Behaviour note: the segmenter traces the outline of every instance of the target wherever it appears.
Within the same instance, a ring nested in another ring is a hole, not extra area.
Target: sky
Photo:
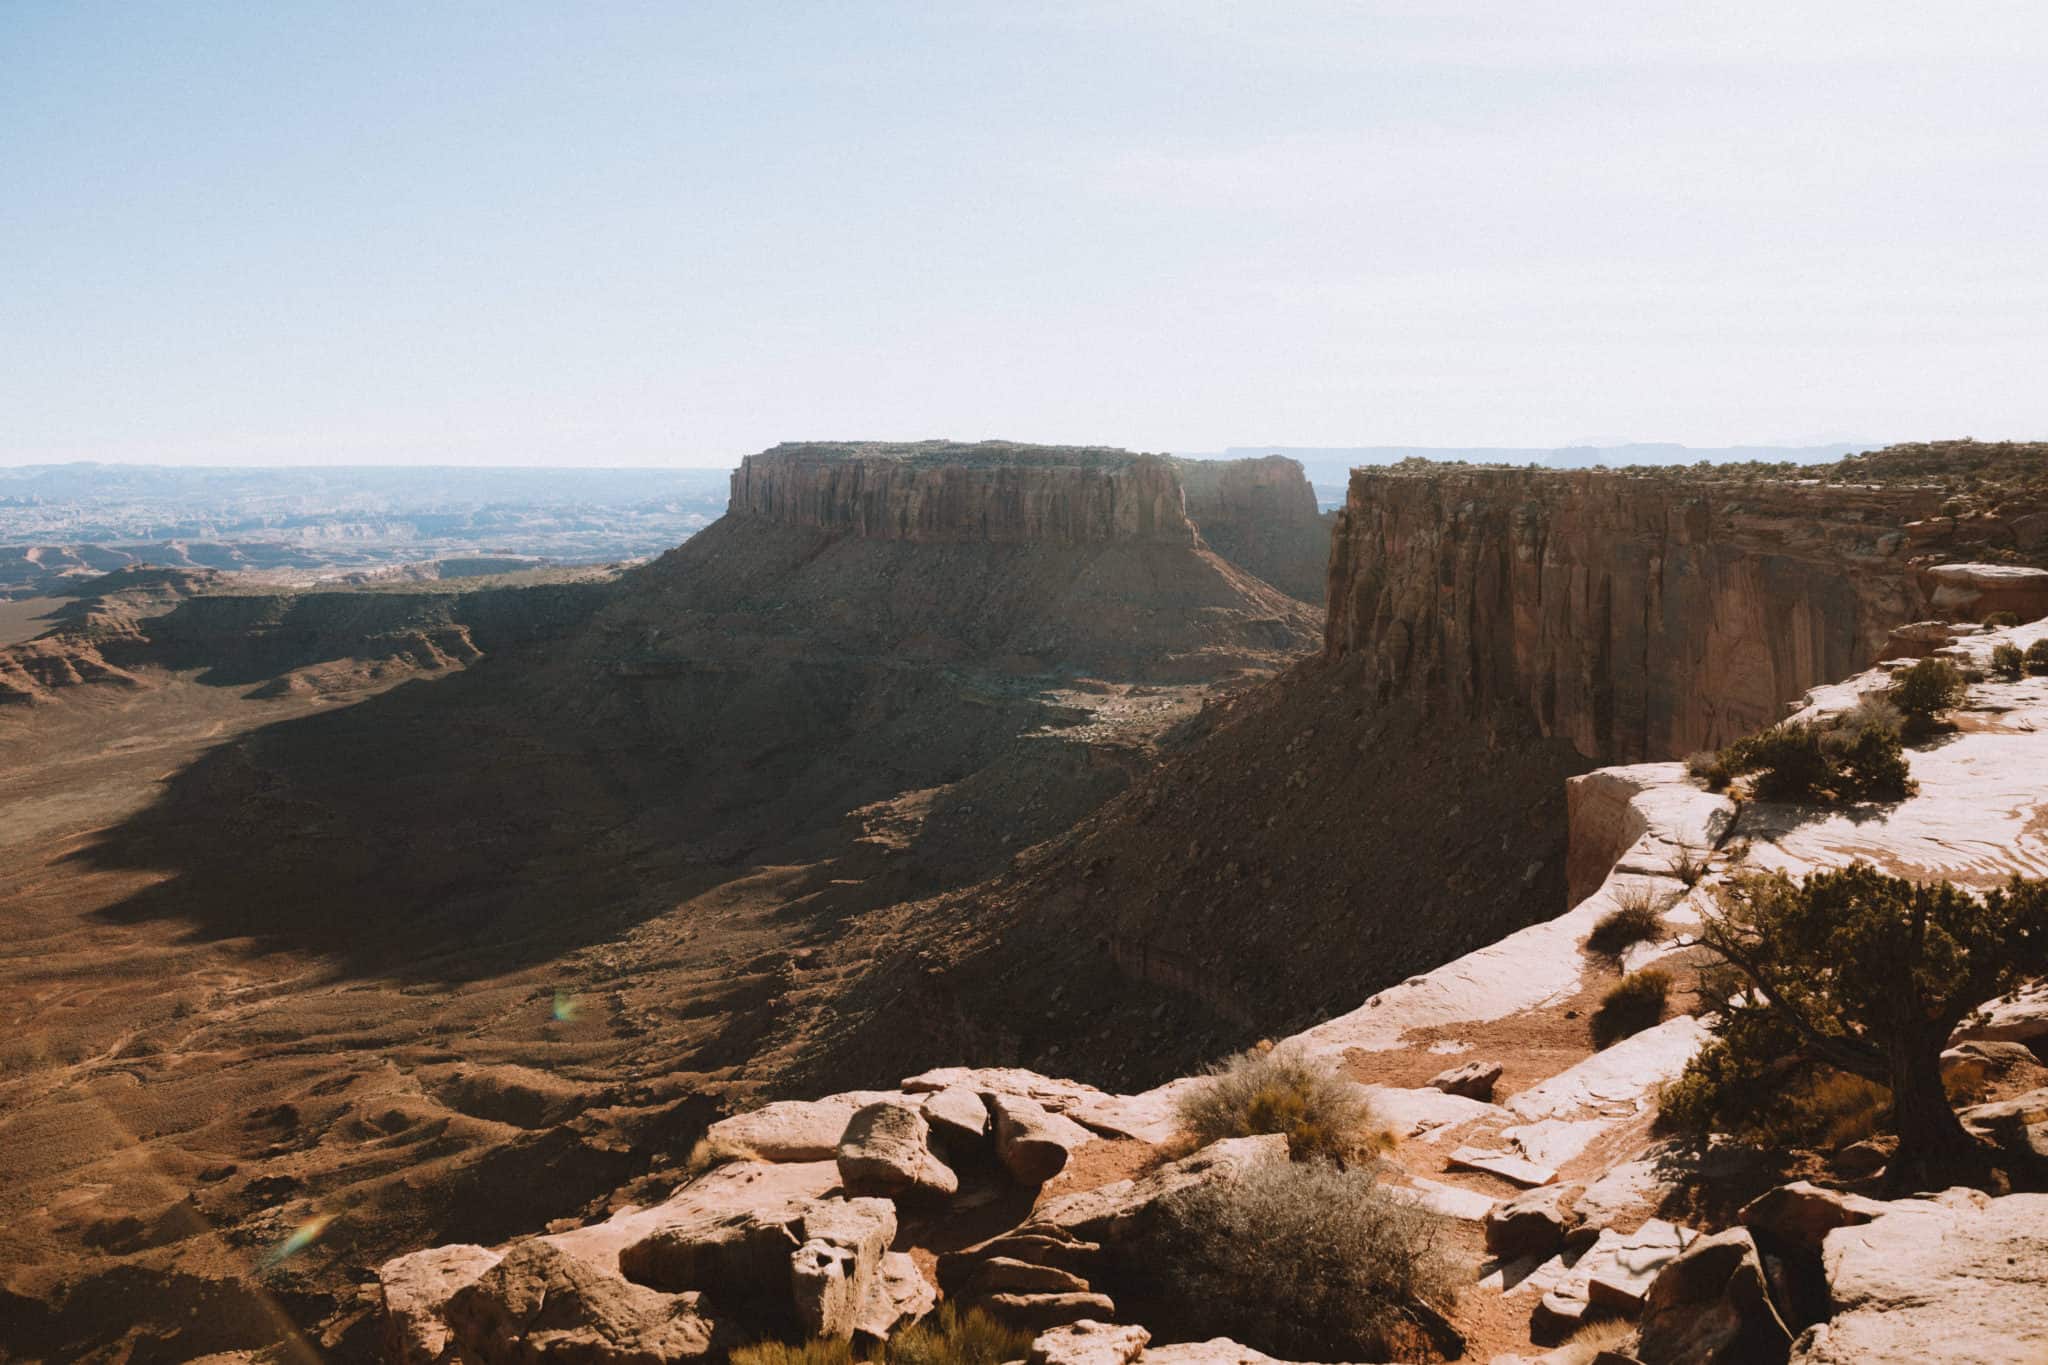
[[[783,439],[1008,438],[1186,451],[1259,444],[1547,445],[1628,439],[1700,444],[2048,436],[2048,7],[2030,3],[1598,3],[1288,0],[581,3],[113,3],[7,0],[0,16],[0,464],[86,459],[180,463],[722,464]]]

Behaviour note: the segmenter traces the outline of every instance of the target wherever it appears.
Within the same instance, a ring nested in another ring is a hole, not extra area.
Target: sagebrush
[[[1331,1065],[1288,1047],[1240,1054],[1217,1066],[1179,1101],[1178,1116],[1186,1131],[1201,1144],[1232,1138],[1277,1133],[1286,1135],[1291,1155],[1298,1161],[1320,1158],[1349,1162],[1367,1159],[1389,1146],[1389,1139],[1359,1087]]]
[[[1341,1170],[1325,1162],[1283,1163],[1258,1166],[1234,1180],[1209,1182],[1162,1199],[1148,1263],[1177,1333],[1188,1337],[1225,1336],[1288,1360],[1377,1360],[1390,1358],[1409,1326],[1439,1322],[1455,1301],[1458,1278],[1443,1217],[1388,1193],[1366,1172]]]

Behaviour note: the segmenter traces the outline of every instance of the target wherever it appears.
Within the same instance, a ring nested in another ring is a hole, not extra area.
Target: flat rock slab
[[[840,1178],[836,1162],[775,1163],[738,1160],[716,1167],[655,1206],[622,1208],[603,1221],[540,1239],[604,1270],[617,1272],[619,1251],[644,1240],[667,1227],[725,1216],[754,1214],[814,1201],[839,1188]]]
[[[949,1197],[959,1191],[958,1177],[930,1148],[930,1124],[919,1110],[905,1104],[885,1102],[864,1107],[853,1114],[837,1149],[837,1166],[843,1188],[850,1194],[871,1194],[892,1197]]]
[[[1951,1191],[1930,1201],[1915,1200],[1864,1225],[1839,1228],[1827,1234],[1822,1252],[1835,1315],[1796,1342],[1791,1359],[1798,1365],[1911,1365],[1938,1359],[1945,1365],[2009,1365],[2048,1358],[2048,1194],[2019,1194],[1990,1200],[1973,1191]]]
[[[1514,1152],[1462,1147],[1453,1151],[1448,1159],[1449,1166],[1485,1172],[1526,1188],[1550,1184],[1556,1177],[1555,1169],[1541,1166]]]
[[[1704,1025],[1692,1016],[1681,1015],[1625,1039],[1537,1085],[1515,1094],[1506,1105],[1525,1120],[1580,1117],[1589,1109],[1607,1116],[1624,1116],[1643,1111],[1659,1087],[1676,1078],[1710,1035]]]
[[[1105,1092],[1084,1083],[1048,1076],[1018,1068],[941,1067],[904,1079],[900,1088],[910,1094],[928,1093],[952,1088],[963,1088],[986,1094],[1014,1095],[1032,1100],[1050,1111],[1061,1112],[1107,1098]]]
[[[1435,1131],[1482,1119],[1504,1121],[1512,1117],[1507,1111],[1490,1103],[1428,1087],[1408,1088],[1367,1084],[1359,1087],[1377,1119],[1388,1127],[1399,1139],[1414,1139]]]
[[[813,1101],[779,1101],[713,1123],[706,1132],[707,1140],[728,1143],[748,1150],[761,1159],[779,1162],[831,1161],[851,1114],[868,1104],[903,1097],[897,1093],[875,1091],[840,1094]]]
[[[1602,1230],[1596,1242],[1567,1267],[1562,1261],[1548,1262],[1526,1282],[1544,1290],[1532,1316],[1532,1328],[1539,1341],[1557,1341],[1569,1335],[1595,1306],[1627,1312],[1638,1306],[1660,1269],[1677,1258],[1698,1234],[1655,1218],[1626,1236],[1611,1229]],[[1548,1276],[1544,1272],[1555,1264],[1556,1270]]]
[[[1547,1119],[1502,1129],[1501,1135],[1530,1160],[1540,1166],[1555,1168],[1562,1167],[1580,1154],[1597,1138],[1625,1120],[1596,1118],[1584,1120]]]
[[[384,1309],[386,1331],[385,1356],[397,1365],[429,1365],[442,1359],[451,1337],[444,1313],[450,1297],[497,1265],[503,1253],[472,1244],[454,1244],[422,1250],[387,1262],[378,1271]]]
[[[1405,1186],[1382,1182],[1381,1188],[1389,1195],[1418,1205],[1448,1217],[1469,1222],[1482,1222],[1497,1203],[1492,1197],[1480,1192],[1453,1186],[1421,1177],[1410,1177],[1410,1184]]]
[[[1172,1141],[1180,1132],[1179,1104],[1185,1095],[1204,1084],[1204,1077],[1184,1077],[1137,1095],[1104,1095],[1072,1106],[1066,1110],[1067,1116],[1092,1130],[1114,1137],[1132,1138],[1157,1145]]]

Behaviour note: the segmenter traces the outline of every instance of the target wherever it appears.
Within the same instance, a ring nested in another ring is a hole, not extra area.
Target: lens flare
[[[318,1214],[299,1225],[264,1261],[263,1267],[267,1269],[280,1263],[310,1246],[333,1221],[334,1214]]]
[[[553,1019],[559,1022],[571,1022],[576,1019],[580,1010],[580,1003],[573,992],[564,988],[557,988],[554,994],[552,1013]]]

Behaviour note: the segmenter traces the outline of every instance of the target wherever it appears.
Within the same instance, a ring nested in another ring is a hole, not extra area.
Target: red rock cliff
[[[1106,448],[1031,446],[1003,442],[883,444],[787,443],[745,458],[733,475],[730,513],[803,527],[846,532],[873,539],[933,542],[1072,543],[1127,541],[1193,545],[1195,534],[1171,460]]]
[[[1668,758],[1720,744],[1781,718],[1785,704],[1816,683],[1849,675],[1879,658],[1891,627],[1929,615],[1928,589],[1908,564],[1904,523],[1928,516],[1940,493],[1917,487],[1870,488],[1642,477],[1607,471],[1533,471],[1444,467],[1431,472],[1356,470],[1333,538],[1325,654],[1365,657],[1380,695],[1412,693],[1472,714],[1491,702],[1522,702],[1545,734],[1564,736],[1585,756],[1605,763]]]
[[[1322,605],[1330,539],[1329,522],[1318,512],[1315,495],[1298,461],[1280,456],[1225,461],[1180,459],[1175,462],[1184,491],[1187,512],[1205,540],[1217,553],[1300,600]]]

